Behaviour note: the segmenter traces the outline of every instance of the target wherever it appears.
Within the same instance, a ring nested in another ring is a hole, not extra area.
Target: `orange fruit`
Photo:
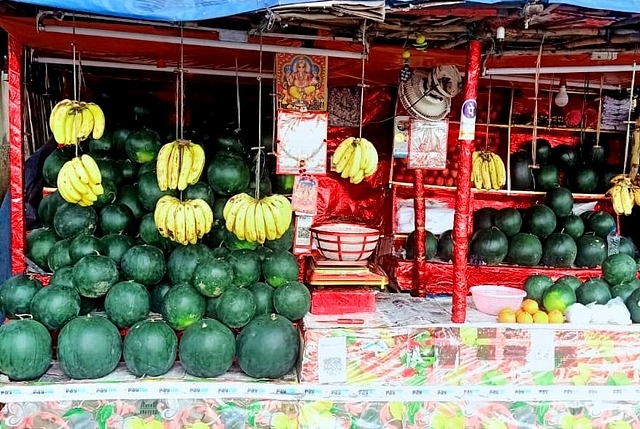
[[[553,310],[548,312],[548,323],[564,323],[564,317],[563,313],[559,310]]]
[[[498,317],[498,322],[501,323],[516,323],[516,315],[513,309],[509,308],[504,308],[499,312]]]
[[[533,323],[533,316],[525,311],[521,311],[520,313],[517,313],[516,318],[517,323],[529,324]]]
[[[538,311],[532,315],[533,322],[536,323],[542,323],[544,324],[549,323],[549,317],[547,313],[541,310]]]
[[[532,299],[526,299],[522,302],[521,309],[524,311],[532,315],[539,311],[539,306],[538,302]]]

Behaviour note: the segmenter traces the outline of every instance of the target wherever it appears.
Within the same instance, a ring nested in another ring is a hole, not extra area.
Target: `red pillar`
[[[8,86],[9,108],[9,146],[11,213],[11,256],[12,270],[14,274],[24,273],[26,269],[25,250],[25,217],[24,194],[24,178],[23,171],[24,161],[22,117],[22,84],[23,46],[14,36],[8,35]]]
[[[423,181],[423,169],[416,169],[414,172],[414,214],[415,232],[414,236],[415,242],[415,251],[412,290],[412,295],[417,296],[424,297],[427,291],[426,286],[426,231],[425,227],[426,223],[425,216],[425,193]]]
[[[460,164],[456,197],[453,239],[453,284],[452,323],[464,323],[466,316],[466,303],[468,290],[467,279],[467,265],[468,241],[471,195],[471,175],[472,153],[474,149],[474,134],[477,108],[476,97],[481,65],[482,45],[480,41],[469,41],[466,71],[466,83],[464,93],[465,100],[462,108],[460,130]]]

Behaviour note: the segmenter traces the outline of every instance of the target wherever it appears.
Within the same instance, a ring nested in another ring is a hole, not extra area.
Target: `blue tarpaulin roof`
[[[217,18],[255,11],[282,5],[311,3],[319,0],[166,0],[162,1],[154,0],[13,0],[18,2],[52,8],[71,10],[93,14],[161,21],[193,21]],[[547,3],[556,3],[615,11],[640,13],[640,0],[547,0]],[[423,0],[387,0],[387,5],[396,6],[414,4],[425,4],[430,2]],[[502,3],[519,3],[518,1],[490,0],[475,0],[467,3],[495,4]]]

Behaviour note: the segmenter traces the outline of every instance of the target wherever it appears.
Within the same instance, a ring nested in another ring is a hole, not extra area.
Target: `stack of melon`
[[[593,268],[601,265],[608,254],[607,245],[607,235],[616,229],[616,222],[612,215],[604,211],[586,211],[579,215],[573,214],[573,195],[567,188],[555,187],[546,192],[544,204],[536,204],[522,211],[514,208],[494,209],[489,207],[480,209],[474,213],[474,234],[471,240],[469,252],[471,263],[496,265],[504,262],[522,266],[536,266],[540,265],[558,268]],[[637,248],[630,238],[620,237],[619,251],[634,258]]]
[[[17,380],[38,378],[48,367],[51,359],[51,331],[59,331],[57,357],[63,372],[71,378],[99,378],[112,372],[123,354],[126,365],[134,375],[163,375],[173,366],[178,351],[187,373],[204,377],[215,377],[226,372],[236,358],[241,369],[251,377],[278,378],[289,372],[295,364],[300,346],[298,333],[292,322],[302,318],[310,308],[310,295],[306,286],[298,282],[299,270],[297,259],[289,251],[293,241],[292,227],[281,239],[266,242],[264,246],[242,240],[226,230],[221,211],[229,195],[250,188],[250,171],[240,145],[227,145],[229,139],[218,141],[221,151],[211,157],[207,177],[183,191],[185,198],[203,198],[214,208],[215,226],[204,242],[182,246],[161,237],[153,221],[152,209],[163,194],[157,186],[154,160],[161,144],[159,134],[146,129],[134,132],[120,129],[100,140],[89,141],[88,147],[98,161],[104,180],[105,194],[91,208],[65,203],[55,191],[43,199],[39,211],[44,227],[30,232],[27,238],[27,257],[44,271],[53,273],[48,288],[29,276],[13,276],[0,290],[0,311],[12,320],[0,329],[0,371]],[[70,155],[59,148],[45,161],[43,173],[46,181],[54,185],[58,169]],[[31,344],[32,360],[15,355],[14,341]],[[263,194],[269,192],[268,180],[262,180]],[[129,159],[115,160],[117,153],[126,153]],[[179,343],[175,331],[184,331]],[[119,330],[127,331],[123,342]]]

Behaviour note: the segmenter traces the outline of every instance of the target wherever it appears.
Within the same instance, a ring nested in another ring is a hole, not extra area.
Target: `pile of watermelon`
[[[36,279],[26,275],[12,277],[0,289],[0,310],[11,320],[0,328],[0,371],[14,380],[36,379],[48,369],[52,355],[51,331],[58,331],[57,360],[66,376],[78,379],[93,379],[105,376],[114,370],[123,355],[128,370],[137,376],[160,376],[174,365],[178,353],[187,373],[202,377],[216,377],[226,372],[236,359],[241,371],[254,378],[279,378],[290,372],[295,365],[300,349],[299,333],[293,323],[303,317],[310,308],[310,294],[307,287],[299,281],[299,262],[290,251],[293,241],[293,227],[280,239],[266,242],[263,246],[240,240],[225,228],[221,211],[229,195],[217,193],[213,189],[249,187],[249,169],[241,144],[227,145],[228,139],[217,143],[223,152],[235,151],[234,162],[215,167],[216,155],[210,157],[209,178],[215,177],[215,184],[205,178],[183,191],[184,198],[203,198],[214,208],[215,226],[202,242],[192,245],[179,245],[161,237],[154,223],[152,210],[163,193],[158,188],[155,172],[155,161],[140,163],[141,159],[154,159],[161,144],[159,134],[147,129],[132,132],[120,128],[99,140],[88,141],[88,150],[96,158],[102,173],[105,192],[92,207],[83,207],[67,203],[55,191],[44,198],[38,211],[44,227],[30,232],[27,237],[27,257],[45,273],[53,273],[46,288]],[[54,187],[59,169],[73,154],[58,148],[44,163],[43,172],[45,181]],[[264,193],[270,192],[268,177],[260,182]],[[118,159],[117,154],[126,154],[128,159]]]
[[[531,169],[533,149],[530,144],[522,150],[511,154],[510,170],[511,184],[513,190],[533,190],[545,192],[559,186],[566,186],[574,192],[587,194],[598,193],[604,193],[611,185],[608,180],[623,169],[619,166],[612,166],[607,163],[608,149],[606,145],[597,145],[592,141],[586,141],[578,147],[562,144],[552,147],[549,141],[538,138],[536,146],[536,162],[539,168]]]

